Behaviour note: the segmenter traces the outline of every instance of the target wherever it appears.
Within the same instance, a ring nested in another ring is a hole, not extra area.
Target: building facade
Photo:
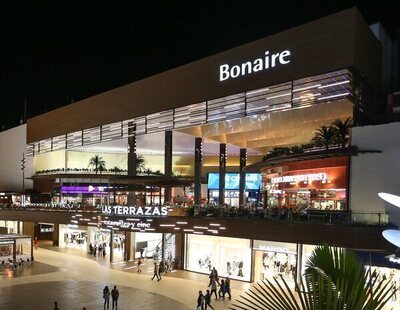
[[[142,255],[175,262],[175,267],[208,274],[213,265],[223,274],[243,281],[255,281],[279,273],[296,280],[314,246],[324,243],[360,250],[384,252],[393,250],[382,238],[381,233],[389,219],[374,190],[378,181],[364,174],[373,174],[372,164],[380,156],[396,156],[384,154],[389,147],[381,143],[371,144],[364,138],[369,135],[369,127],[362,127],[370,115],[385,112],[385,106],[372,100],[382,87],[382,47],[356,9],[350,9],[107,92],[29,119],[26,128],[26,152],[33,164],[33,172],[28,176],[33,188],[29,201],[3,209],[0,214],[5,226],[23,222],[23,229],[40,238],[53,240],[54,245],[79,248],[88,252],[90,244],[106,245],[111,259],[117,257],[132,259]],[[325,145],[323,139],[315,139],[316,132],[330,128],[331,123],[349,121],[355,125],[349,134],[345,133],[342,143],[334,139]]]

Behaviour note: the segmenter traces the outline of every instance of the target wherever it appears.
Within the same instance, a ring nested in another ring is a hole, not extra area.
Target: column
[[[23,231],[25,235],[28,235],[32,237],[33,238],[35,237],[34,224],[33,222],[25,222],[24,220],[23,225]]]
[[[34,260],[33,251],[33,239],[31,238],[30,237],[31,241],[30,239],[31,243],[30,241],[31,245],[31,259],[29,260],[33,261]]]
[[[16,239],[14,239],[13,248],[13,263],[15,266],[17,262],[16,257]]]
[[[198,206],[201,202],[201,178],[202,158],[202,139],[202,137],[195,138],[195,154],[194,175],[195,179],[194,188],[194,203]]]
[[[132,254],[131,249],[132,249],[131,242],[132,242],[131,237],[131,232],[129,231],[125,231],[125,239],[124,256],[124,260],[129,261],[131,258]]]
[[[137,174],[137,163],[136,142],[136,125],[129,121],[128,126],[128,160],[127,164],[128,168],[128,176],[136,176]],[[135,202],[136,198],[134,193],[129,192],[128,197],[128,205],[135,205]],[[133,189],[134,191],[134,186]]]
[[[128,176],[136,176],[137,172],[137,163],[136,142],[136,125],[131,122],[128,125]]]
[[[245,187],[246,179],[245,181],[246,174],[243,170],[247,163],[247,150],[241,147],[240,152],[240,156],[239,160],[240,164],[240,169],[239,173],[240,177],[239,188],[239,206],[241,206],[245,207],[246,205]]]
[[[172,177],[172,158],[173,154],[172,145],[173,142],[172,137],[172,131],[166,131],[165,134],[165,143],[164,164],[164,175],[169,178]],[[168,203],[171,202],[171,188],[170,186],[166,186],[164,190],[164,203]],[[161,204],[161,199],[160,202]]]
[[[112,228],[110,231],[110,243],[109,241],[110,247],[110,261],[112,264],[113,260],[113,253],[114,255],[113,251],[114,252],[113,244],[114,232]]]
[[[17,234],[21,234],[21,228],[20,221],[17,221]]]
[[[184,246],[185,238],[185,234],[181,233],[176,233],[175,236],[175,259],[176,263],[175,268],[178,269],[184,269],[184,256],[185,258],[184,251],[185,251]]]
[[[54,224],[53,227],[54,227],[53,232],[53,246],[59,246],[59,224]]]
[[[166,233],[162,233],[161,251],[161,259],[165,259],[165,254],[166,238]]]
[[[226,164],[226,157],[227,159],[226,151],[226,146],[225,142],[220,144],[219,165],[219,205],[223,205],[225,202],[225,184]]]

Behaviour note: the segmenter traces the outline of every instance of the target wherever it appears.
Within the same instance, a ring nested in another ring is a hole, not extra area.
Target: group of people
[[[91,242],[89,245],[89,253],[90,255],[99,256],[106,256],[106,243],[102,243],[98,246],[95,244],[94,246]]]
[[[214,309],[211,304],[211,298],[214,293],[215,300],[220,300],[224,301],[227,293],[230,301],[231,299],[231,286],[229,276],[224,279],[219,279],[218,272],[215,267],[213,267],[209,276],[210,281],[209,281],[208,287],[211,288],[206,290],[205,296],[202,291],[200,291],[197,300],[197,310],[207,310],[209,306],[209,308]],[[217,289],[219,285],[218,294]]]
[[[154,280],[155,276],[159,282],[162,278],[161,276],[164,274],[165,270],[165,265],[163,260],[162,259],[158,265],[157,262],[154,262],[153,278],[152,276],[151,280]]]
[[[118,304],[119,292],[116,286],[110,291],[109,287],[107,286],[105,286],[103,290],[104,308],[105,309],[109,309],[109,305],[110,295],[112,299],[112,309],[118,309]]]

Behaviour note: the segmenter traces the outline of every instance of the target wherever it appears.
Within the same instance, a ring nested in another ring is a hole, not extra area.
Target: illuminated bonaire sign
[[[309,182],[316,181],[320,181],[327,180],[327,174],[325,173],[315,173],[313,174],[309,174],[293,175],[276,177],[271,179],[271,183],[275,184],[277,183],[281,183],[300,182],[305,181]]]
[[[240,64],[232,65],[226,64],[220,65],[219,70],[219,81],[223,81],[254,73],[269,69],[277,66],[278,65],[285,65],[290,63],[291,59],[290,60],[291,52],[288,50],[283,50],[283,51],[275,53],[270,54],[270,51],[266,51],[263,56],[252,61],[247,61]]]
[[[119,206],[121,205],[114,206],[102,205],[101,208],[103,214],[116,215],[142,216],[167,216],[168,214],[168,208],[166,207],[149,207],[145,206],[141,207],[131,206]]]

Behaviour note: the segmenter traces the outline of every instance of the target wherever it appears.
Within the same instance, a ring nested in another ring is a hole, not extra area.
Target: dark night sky
[[[7,128],[17,125],[22,114],[24,100],[27,99],[27,118],[65,105],[134,81],[254,40],[341,10],[356,5],[369,23],[381,21],[393,38],[397,35],[400,24],[400,0],[362,1],[288,1],[234,1],[185,1],[175,0],[153,1],[74,1],[16,1],[0,1],[0,127],[5,124]]]

